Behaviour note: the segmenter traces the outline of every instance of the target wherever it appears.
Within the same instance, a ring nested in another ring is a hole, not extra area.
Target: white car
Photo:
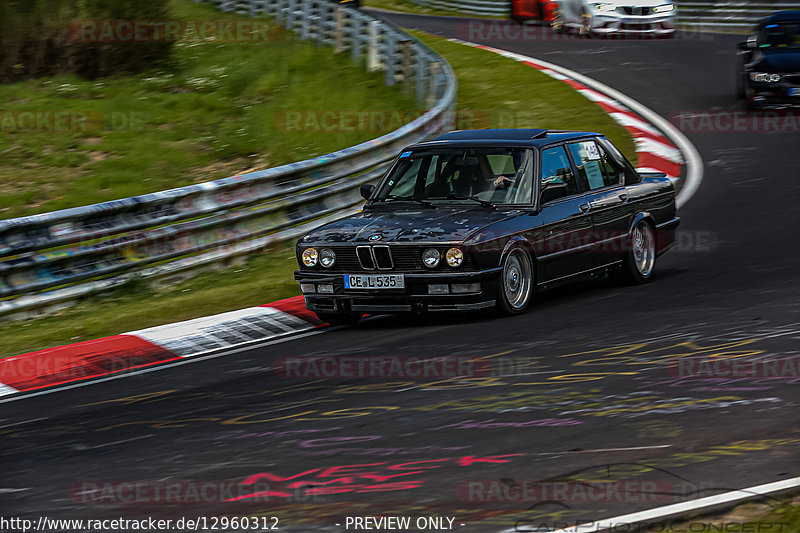
[[[556,14],[552,24],[555,30],[577,30],[580,34],[590,36],[602,36],[613,34],[647,35],[668,37],[675,32],[677,5],[661,0],[559,0]]]

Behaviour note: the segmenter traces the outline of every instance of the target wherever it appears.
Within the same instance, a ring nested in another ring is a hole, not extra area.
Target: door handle
[[[629,195],[626,193],[622,193],[619,195],[619,199],[624,202],[627,202],[629,198]]]
[[[588,212],[590,210],[591,206],[590,202],[585,204],[581,204],[579,205],[579,209],[584,213]]]

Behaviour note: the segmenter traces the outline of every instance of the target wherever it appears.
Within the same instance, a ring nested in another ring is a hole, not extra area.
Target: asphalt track
[[[705,160],[705,178],[699,190],[681,212],[682,224],[678,248],[659,259],[655,280],[642,287],[618,287],[599,279],[541,294],[526,315],[499,320],[485,315],[410,320],[379,316],[352,328],[336,329],[234,354],[0,405],[0,514],[34,518],[124,518],[235,515],[278,517],[281,531],[344,531],[345,516],[387,515],[454,517],[454,529],[472,532],[527,531],[608,517],[797,475],[800,458],[800,380],[789,378],[677,378],[667,363],[688,355],[727,360],[734,357],[797,356],[800,333],[800,275],[798,271],[798,132],[699,132],[683,129]],[[601,80],[667,117],[685,111],[740,109],[731,92],[735,37],[699,35],[656,41],[532,40],[485,43],[547,60]],[[487,376],[447,380],[287,379],[272,371],[280,356],[485,356]],[[208,493],[202,503],[175,503],[164,497],[122,502],[130,493],[93,493],[88,489],[103,482],[207,481],[233,483],[242,499],[232,503]],[[471,40],[458,19],[392,15],[402,25]],[[564,492],[554,495],[532,490],[517,502],[515,488],[556,479]],[[613,487],[594,501],[575,487]],[[248,498],[268,481],[270,497]],[[238,483],[258,473],[254,485]],[[337,493],[319,494],[332,485]]]

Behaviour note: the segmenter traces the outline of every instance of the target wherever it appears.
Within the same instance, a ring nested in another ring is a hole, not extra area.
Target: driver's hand
[[[506,187],[510,186],[513,182],[514,180],[513,179],[506,176],[500,176],[493,181],[493,186],[497,188],[500,187]]]

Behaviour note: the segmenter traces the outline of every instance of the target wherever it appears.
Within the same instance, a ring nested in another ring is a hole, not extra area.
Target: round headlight
[[[301,255],[303,264],[309,267],[312,267],[316,265],[318,261],[318,254],[316,249],[312,248],[308,248],[303,251],[302,256]]]
[[[436,249],[431,248],[424,250],[422,257],[423,262],[425,266],[431,268],[435,268],[439,263],[441,256],[440,252]]]
[[[765,83],[776,83],[780,82],[781,78],[780,74],[766,73],[757,72],[753,72],[749,74],[751,79],[756,82]]]
[[[330,249],[324,248],[319,251],[319,262],[324,268],[328,268],[332,267],[335,261],[335,253]]]
[[[463,261],[464,257],[463,253],[460,249],[456,248],[452,248],[447,251],[446,256],[446,260],[449,266],[454,267],[458,267]]]

